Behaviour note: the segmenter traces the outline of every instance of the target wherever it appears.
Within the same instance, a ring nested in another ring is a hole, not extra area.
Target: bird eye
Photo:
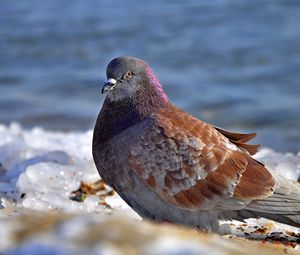
[[[134,75],[135,74],[131,71],[127,71],[124,77],[124,79],[128,79],[127,80],[131,79]]]

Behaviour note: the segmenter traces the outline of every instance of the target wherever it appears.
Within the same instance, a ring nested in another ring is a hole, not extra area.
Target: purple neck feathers
[[[146,71],[149,81],[150,85],[154,86],[154,89],[158,92],[158,96],[160,96],[161,100],[166,103],[169,101],[169,100],[165,92],[163,91],[162,86],[157,78],[154,73],[152,69],[148,66],[146,67]]]
[[[112,101],[108,98],[106,98],[98,117],[96,129],[97,129],[98,137],[102,142],[108,140],[112,137],[123,131],[131,126],[141,122],[142,121],[150,118],[162,108],[166,106],[169,102],[169,100],[162,88],[161,84],[154,74],[150,67],[147,67],[146,76],[143,81],[145,84],[130,98],[125,99],[121,101]]]

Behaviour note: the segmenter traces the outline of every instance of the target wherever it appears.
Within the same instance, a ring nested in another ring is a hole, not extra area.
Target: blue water
[[[259,0],[243,1],[234,0],[148,1],[131,0],[127,1],[63,0],[40,1],[36,0],[18,1],[0,1],[0,123],[7,123],[17,121],[27,128],[38,126],[56,130],[84,130],[92,128],[96,116],[103,101],[100,91],[107,63],[114,57],[121,55],[132,55],[146,60],[153,67],[169,96],[174,103],[206,121],[225,128],[242,131],[259,131],[257,141],[281,151],[291,151],[295,152],[300,150],[300,1],[263,1]]]

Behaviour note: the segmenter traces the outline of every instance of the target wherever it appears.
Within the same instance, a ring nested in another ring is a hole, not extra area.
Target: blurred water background
[[[53,130],[84,130],[91,129],[104,98],[100,93],[107,63],[114,57],[121,55],[132,55],[146,60],[153,68],[173,102],[196,116],[216,125],[229,129],[240,131],[258,131],[259,135],[256,141],[280,151],[290,151],[295,152],[300,150],[300,0],[270,1],[253,0],[249,1],[235,0],[146,1],[132,0],[127,1],[67,0],[40,1],[36,0],[18,1],[0,1],[0,123],[20,122],[25,128],[39,126]]]

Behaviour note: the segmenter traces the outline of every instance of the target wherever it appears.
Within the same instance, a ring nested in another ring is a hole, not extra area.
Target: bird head
[[[143,95],[143,97],[147,97],[147,93],[149,96],[153,96],[153,94],[157,94],[159,98],[158,99],[168,100],[166,95],[159,81],[148,64],[142,60],[133,57],[129,57],[119,57],[112,60],[108,65],[106,70],[107,80],[105,81],[101,93],[108,93],[107,97],[112,101],[118,101],[135,98],[136,99],[139,95]]]

